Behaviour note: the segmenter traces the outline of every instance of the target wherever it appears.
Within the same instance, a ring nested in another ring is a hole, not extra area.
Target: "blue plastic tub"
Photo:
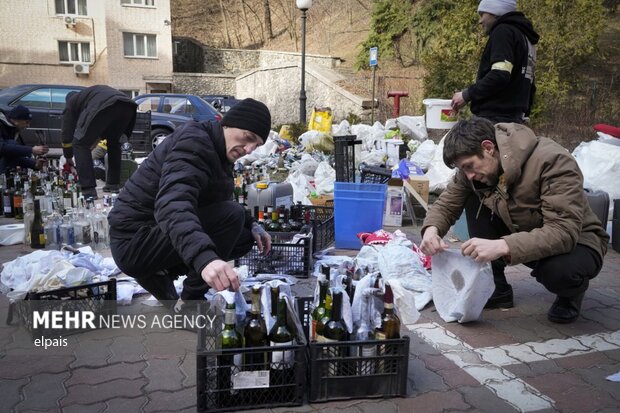
[[[382,228],[387,188],[386,184],[335,182],[334,197],[335,241],[336,248],[345,249],[360,249],[362,245],[356,234],[360,232],[373,232]]]

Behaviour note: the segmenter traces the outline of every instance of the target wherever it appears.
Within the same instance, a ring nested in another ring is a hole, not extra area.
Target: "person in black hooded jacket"
[[[121,149],[120,138],[124,133],[128,138],[132,133],[136,118],[137,104],[122,92],[105,85],[97,85],[85,89],[79,92],[70,92],[66,98],[66,105],[63,115],[61,135],[62,135],[63,154],[70,165],[75,152],[75,165],[78,173],[80,188],[85,197],[97,198],[96,181],[91,151],[101,139],[107,139],[108,147],[108,169],[106,179],[106,184],[103,189],[106,192],[119,192],[121,161]]]
[[[471,111],[474,115],[488,119],[495,123],[504,122],[524,123],[525,119],[529,115],[535,92],[535,81],[534,72],[536,60],[536,48],[539,38],[530,21],[520,12],[516,12],[516,0],[481,0],[478,9],[480,17],[479,22],[489,36],[480,63],[476,82],[462,91],[455,93],[452,98],[452,109],[458,112],[466,103],[470,103]]]
[[[227,261],[245,255],[256,242],[260,251],[267,255],[271,247],[271,237],[253,219],[243,206],[233,200],[233,165],[237,159],[253,151],[265,142],[270,132],[271,118],[269,110],[263,103],[247,98],[226,113],[221,122],[200,122],[190,121],[167,137],[149,156],[129,179],[108,216],[112,255],[120,270],[133,277],[158,300],[170,302],[179,299],[172,281],[178,275],[187,274],[181,295],[183,301],[203,299],[210,286],[219,291],[229,288],[237,290],[239,286],[238,277]]]

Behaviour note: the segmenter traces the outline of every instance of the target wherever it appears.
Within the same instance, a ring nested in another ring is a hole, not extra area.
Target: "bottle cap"
[[[256,184],[256,188],[259,189],[267,189],[268,187],[268,183],[264,182],[259,182]]]

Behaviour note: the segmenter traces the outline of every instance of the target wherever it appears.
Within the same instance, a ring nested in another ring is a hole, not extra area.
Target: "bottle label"
[[[268,388],[269,386],[270,373],[269,370],[261,370],[257,371],[242,371],[234,375],[232,379],[233,383],[233,389],[240,389],[263,388]]]
[[[45,245],[45,235],[43,233],[39,233],[38,237],[39,243],[39,245]]]
[[[91,242],[91,229],[90,225],[86,225],[82,227],[82,235],[83,243],[86,244],[90,244]]]
[[[289,368],[292,366],[294,359],[294,353],[292,350],[284,351],[275,351],[275,349],[272,353],[272,362],[273,368],[278,369],[282,369]],[[280,343],[270,342],[270,346],[274,347],[283,346],[290,346],[294,345],[294,341],[290,341],[288,342]]]
[[[14,207],[17,208],[21,208],[23,205],[23,200],[22,196],[15,196],[13,197],[14,203]]]
[[[384,332],[382,331],[376,331],[375,334],[375,339],[378,340],[386,340],[386,336]]]
[[[318,320],[312,319],[311,323],[311,339],[313,340],[317,340],[317,335],[316,331]]]
[[[72,208],[73,204],[72,203],[72,198],[65,198],[67,197],[63,198],[63,202],[64,208]]]
[[[365,346],[361,346],[361,353],[362,357],[372,357],[376,356],[377,352],[377,350],[376,346],[372,345],[369,345]]]

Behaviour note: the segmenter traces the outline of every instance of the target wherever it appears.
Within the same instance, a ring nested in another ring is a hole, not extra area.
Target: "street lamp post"
[[[306,106],[305,77],[305,48],[306,26],[306,13],[308,9],[312,6],[312,0],[296,0],[296,4],[297,8],[301,10],[302,28],[301,51],[301,75],[300,104],[300,123],[305,125],[306,121]]]

